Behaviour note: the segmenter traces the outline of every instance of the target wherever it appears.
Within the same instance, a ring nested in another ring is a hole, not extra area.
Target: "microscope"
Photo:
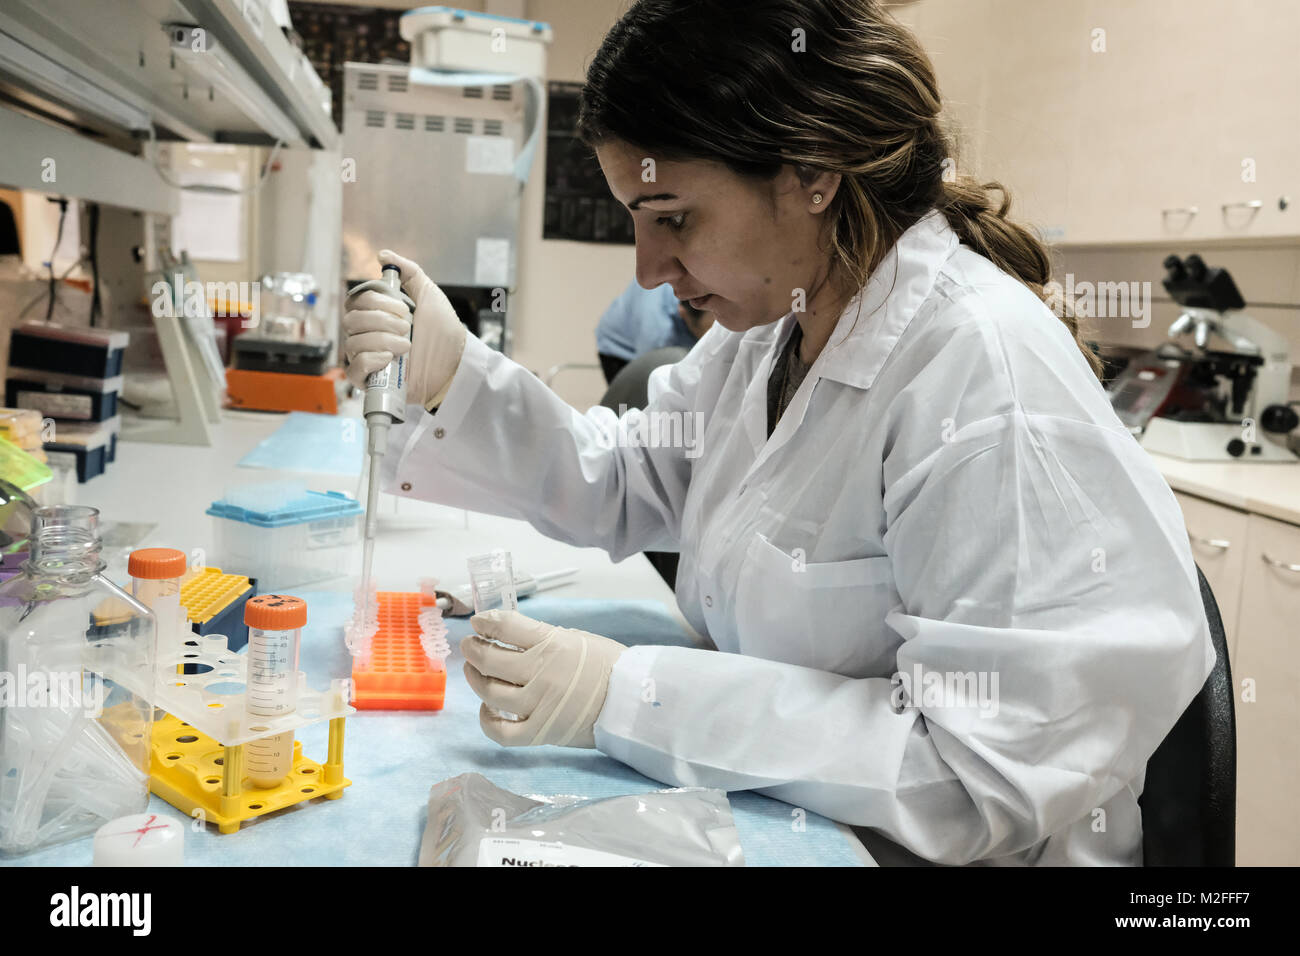
[[[1155,350],[1135,357],[1107,389],[1118,416],[1148,451],[1192,461],[1296,462],[1297,458],[1288,447],[1288,434],[1300,424],[1300,417],[1288,404],[1292,368],[1286,339],[1243,311],[1245,302],[1226,268],[1210,268],[1194,253],[1183,260],[1173,254],[1164,259],[1164,288],[1183,311],[1168,329],[1169,340]],[[1231,350],[1211,349],[1212,338],[1226,343]],[[1192,347],[1184,348],[1177,340],[1190,334]]]

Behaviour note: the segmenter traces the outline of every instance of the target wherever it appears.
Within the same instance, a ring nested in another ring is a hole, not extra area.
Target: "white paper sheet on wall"
[[[180,209],[172,224],[172,248],[177,252],[187,249],[192,260],[227,262],[238,262],[244,259],[243,195],[199,192],[184,189],[180,196]],[[234,170],[189,169],[181,173],[180,180],[184,185],[198,185],[239,189],[244,186],[242,175]]]
[[[510,248],[510,242],[506,239],[487,238],[479,237],[476,242],[475,271],[475,283],[482,286],[503,287],[507,285]]]
[[[467,140],[466,159],[466,172],[473,173],[507,175],[512,174],[514,167],[514,142],[511,138],[496,136],[468,136]]]

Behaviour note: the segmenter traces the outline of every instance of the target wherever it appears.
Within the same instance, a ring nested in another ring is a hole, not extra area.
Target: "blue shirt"
[[[697,341],[680,316],[677,299],[673,294],[671,286],[668,282],[648,291],[640,287],[635,280],[613,302],[600,319],[596,332],[597,352],[630,361],[642,353],[669,346],[680,346],[689,350]]]

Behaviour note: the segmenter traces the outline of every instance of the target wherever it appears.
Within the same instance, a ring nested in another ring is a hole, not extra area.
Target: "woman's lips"
[[[693,308],[698,310],[702,309],[707,301],[712,298],[711,294],[687,300],[689,305]]]

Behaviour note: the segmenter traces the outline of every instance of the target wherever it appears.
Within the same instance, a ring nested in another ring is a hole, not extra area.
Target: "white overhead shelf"
[[[338,144],[338,133],[323,100],[325,89],[301,51],[292,46],[258,0],[62,0],[6,0],[0,7],[0,96],[11,105],[105,137],[126,136],[146,116],[160,132],[160,137],[199,142],[302,145],[330,149]]]

